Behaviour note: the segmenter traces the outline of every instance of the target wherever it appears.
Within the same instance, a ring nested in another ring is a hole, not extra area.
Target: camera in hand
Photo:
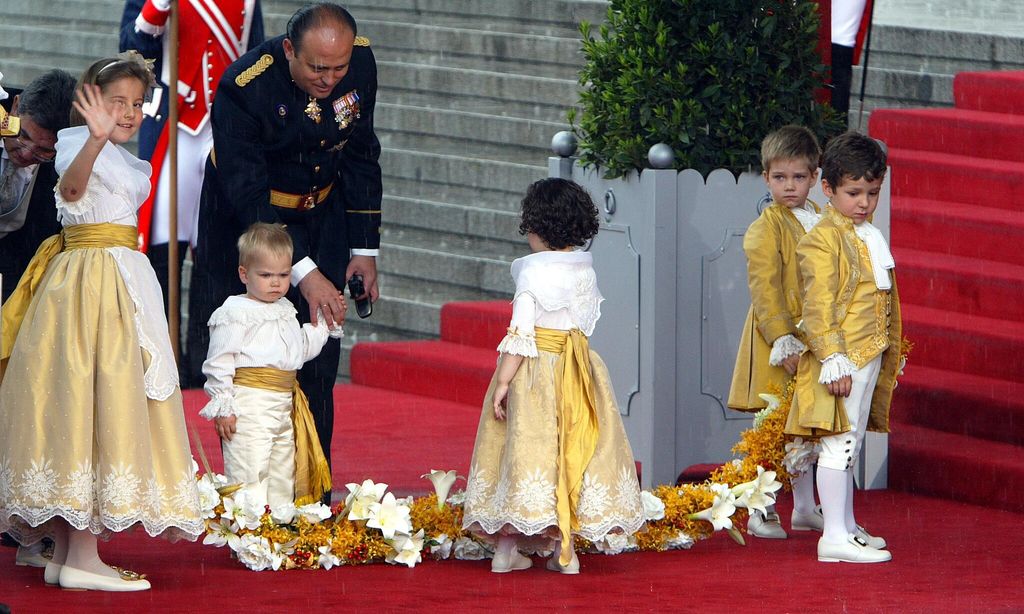
[[[357,315],[361,318],[368,318],[372,313],[372,304],[369,296],[364,288],[363,277],[355,273],[348,281],[348,287],[350,296],[355,302]],[[362,296],[366,294],[363,298],[356,298]]]

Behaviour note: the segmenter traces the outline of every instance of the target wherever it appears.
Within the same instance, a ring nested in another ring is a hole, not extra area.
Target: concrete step
[[[935,29],[876,25],[872,33],[869,64],[873,67],[953,75],[963,71],[1014,69],[1024,67],[1024,38]]]
[[[12,25],[8,22],[0,28],[0,51],[17,50],[29,58],[47,58],[48,62],[56,66],[61,59],[72,58],[90,58],[89,62],[103,57],[97,54],[97,50],[106,50],[112,54],[117,52],[117,28],[108,24],[108,28],[97,31],[84,31],[69,29],[61,32],[60,36],[54,36],[54,28],[50,25]]]
[[[24,26],[35,26],[46,25],[51,26],[49,35],[52,39],[53,25],[60,24],[62,33],[66,34],[77,31],[117,32],[125,3],[121,0],[53,0],[43,3],[38,0],[4,0],[2,9],[5,24],[18,24]]]
[[[512,294],[514,287],[509,272],[509,262],[500,260],[474,256],[451,254],[424,247],[382,243],[380,255],[378,259],[378,268],[384,273],[391,273],[419,279],[426,284],[445,283],[497,294]]]
[[[546,122],[550,122],[559,126],[548,138],[558,131],[568,129],[567,112],[570,107],[577,104],[575,87],[563,93],[562,104],[539,104],[534,101],[521,102],[507,101],[474,94],[457,95],[445,90],[419,91],[408,88],[390,75],[382,75],[377,99],[384,103],[414,107],[459,111],[496,117],[516,118]]]
[[[395,21],[361,20],[360,31],[369,37],[378,60],[399,61],[481,69],[505,73],[574,79],[582,60],[580,52],[581,42],[578,33],[565,37],[482,30],[473,25],[465,27],[449,27],[432,23],[406,23]]]
[[[432,107],[424,107],[383,102],[376,105],[375,124],[379,133],[401,134],[404,141],[411,135],[428,135],[446,137],[470,145],[483,144],[522,148],[541,153],[545,158],[548,154],[552,136],[564,128],[563,123],[510,117],[497,117],[488,114]]]
[[[872,108],[900,106],[934,106],[938,105],[953,106],[953,75],[949,74],[891,69],[879,69],[869,66],[866,87],[866,97],[872,98]],[[859,94],[861,79],[861,67],[854,66],[851,90],[851,101],[856,100]],[[858,106],[851,102],[851,110]]]
[[[421,200],[428,203],[468,207],[508,215],[518,214],[521,199],[525,190],[525,186],[517,186],[515,190],[490,186],[445,184],[436,182],[427,176],[421,179],[413,178],[404,178],[391,173],[387,178],[384,188],[386,197],[392,196],[412,200]],[[482,236],[492,236],[483,233]]]
[[[432,183],[465,186],[478,186],[521,195],[529,184],[546,176],[546,159],[539,159],[536,166],[510,162],[483,160],[478,160],[470,157],[453,155],[442,155],[421,151],[386,149],[381,154],[381,165],[385,172],[385,183],[392,178],[424,180]],[[518,201],[511,201],[508,211],[518,210]]]
[[[398,196],[386,193],[383,200],[383,225],[386,227],[394,225],[449,232],[470,237],[483,237],[492,239],[521,241],[522,237],[518,234],[519,217],[516,213],[433,201],[423,199]]]
[[[454,135],[436,135],[428,133],[422,133],[398,131],[379,131],[378,136],[383,149],[420,151],[438,155],[468,157],[483,162],[492,161],[512,163],[530,166],[541,166],[545,164],[548,156],[544,148],[540,146],[531,147],[461,138]]]
[[[442,229],[425,229],[407,226],[401,220],[382,226],[382,244],[412,247],[437,251],[456,256],[477,256],[509,262],[530,252],[525,238],[517,235],[496,239],[470,236],[459,234]]]

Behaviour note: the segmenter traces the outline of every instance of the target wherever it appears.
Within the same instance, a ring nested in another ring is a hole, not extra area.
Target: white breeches
[[[851,470],[856,460],[863,442],[875,386],[880,370],[882,355],[879,355],[862,368],[855,371],[852,375],[852,386],[850,395],[843,402],[851,427],[850,431],[820,438],[821,448],[817,462],[818,466],[841,471]]]
[[[178,128],[178,154],[177,233],[179,241],[188,241],[194,248],[197,235],[199,204],[205,171],[205,163],[213,144],[211,122],[208,120],[197,135],[192,135],[182,129]],[[154,202],[152,229],[150,244],[155,245],[169,243],[169,189],[170,165],[169,152],[165,155]]]
[[[235,387],[236,403],[242,414],[237,416],[236,431],[231,441],[224,442],[223,449],[225,473],[230,482],[257,487],[266,497],[267,503],[274,509],[282,504],[294,502],[295,445],[292,418],[292,392],[278,392],[240,386]]]
[[[831,43],[848,47],[854,47],[861,20],[865,10],[866,0],[834,0],[831,4]]]

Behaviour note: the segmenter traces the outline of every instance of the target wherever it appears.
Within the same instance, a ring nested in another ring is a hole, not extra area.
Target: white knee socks
[[[853,508],[854,492],[854,481],[852,472],[847,472],[848,476],[847,485],[844,514],[844,523],[848,533],[855,533],[857,525],[855,520]]]
[[[794,511],[803,514],[811,514],[815,509],[813,468],[806,471],[792,476],[791,481],[794,504]]]
[[[845,542],[850,531],[846,527],[845,517],[847,504],[848,487],[847,483],[852,475],[850,471],[840,471],[819,466],[817,470],[817,483],[824,521],[823,538],[825,542],[836,544]]]

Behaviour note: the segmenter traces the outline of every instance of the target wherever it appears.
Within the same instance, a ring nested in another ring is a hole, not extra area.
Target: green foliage
[[[647,166],[647,150],[656,143],[668,143],[675,152],[677,169],[694,168],[705,175],[715,168],[727,168],[736,173],[759,168],[760,141],[768,132],[791,122],[807,126],[821,138],[842,131],[842,121],[831,107],[814,102],[814,89],[822,87],[825,70],[816,51],[819,21],[816,2],[805,0],[612,0],[606,20],[595,37],[590,23],[581,24],[585,65],[580,72],[580,111],[569,111],[569,120],[579,140],[581,162],[601,167],[606,177],[616,177]]]

